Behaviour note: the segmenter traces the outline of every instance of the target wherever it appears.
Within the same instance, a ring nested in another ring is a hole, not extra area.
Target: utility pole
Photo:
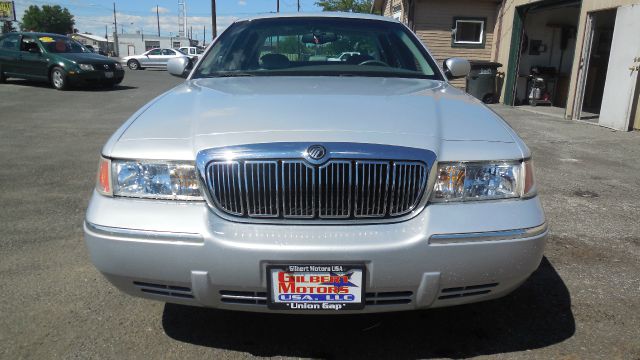
[[[277,0],[277,13],[281,12],[280,11],[280,0]]]
[[[206,42],[206,25],[203,25],[203,46],[205,46]]]
[[[217,34],[216,15],[216,4],[215,0],[211,0],[212,14],[212,41],[216,38]]]
[[[157,29],[158,35],[160,38],[160,30],[159,13],[159,8],[157,4],[156,6],[157,22]]]
[[[115,1],[113,4],[114,28],[114,48],[116,57],[119,57],[119,49],[117,29],[117,25],[116,8]]]
[[[193,39],[193,26],[190,26],[190,30],[189,31],[190,35],[189,38],[190,40]]]
[[[297,12],[300,12],[300,0],[297,0]]]

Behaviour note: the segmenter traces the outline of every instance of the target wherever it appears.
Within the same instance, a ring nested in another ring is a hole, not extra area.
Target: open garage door
[[[640,32],[640,5],[631,5],[618,8],[617,12],[605,85],[599,122],[602,126],[625,131],[629,130],[634,104],[637,98],[636,92],[638,81],[638,73],[640,69],[640,42],[637,37]]]

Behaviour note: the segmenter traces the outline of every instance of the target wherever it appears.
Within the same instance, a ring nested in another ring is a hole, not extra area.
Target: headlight
[[[202,200],[195,168],[191,163],[173,161],[167,162],[156,161],[110,160],[101,158],[100,163],[97,188],[99,192],[108,195],[127,197],[147,198],[177,200]],[[110,180],[106,187],[112,191],[105,191],[104,179]],[[110,162],[110,166],[103,165],[105,161]],[[111,174],[104,174],[109,170]]]
[[[117,62],[115,64],[115,68],[118,70],[122,70],[123,68],[121,64]]]
[[[94,69],[93,65],[89,64],[78,64],[78,66],[81,70],[88,71],[93,71]]]
[[[437,178],[431,200],[433,202],[445,202],[504,199],[521,197],[526,198],[534,196],[536,192],[533,175],[533,165],[531,160],[512,162],[472,162],[438,163]]]

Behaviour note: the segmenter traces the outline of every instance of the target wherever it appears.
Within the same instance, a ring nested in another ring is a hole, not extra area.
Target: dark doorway
[[[609,60],[615,22],[616,16],[616,9],[595,12],[590,14],[593,28],[591,50],[588,63],[587,68],[582,107],[579,120],[597,121],[601,108]]]

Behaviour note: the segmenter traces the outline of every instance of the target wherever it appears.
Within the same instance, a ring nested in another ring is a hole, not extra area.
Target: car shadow
[[[461,306],[420,311],[365,315],[288,315],[236,312],[166,304],[163,313],[162,324],[166,334],[175,340],[203,346],[249,353],[256,356],[281,356],[327,358],[383,358],[406,359],[442,357],[460,358],[541,348],[566,340],[574,334],[575,326],[569,291],[549,261],[544,257],[539,267],[521,287],[508,296],[497,300]]]
[[[98,91],[102,92],[107,91],[116,91],[136,89],[138,88],[134,86],[123,85],[119,84],[112,87],[107,86],[103,86],[99,84],[86,84],[88,85],[81,86],[77,85],[69,87],[66,91]],[[48,82],[22,79],[8,79],[7,84],[22,86],[45,88],[51,89],[53,91],[55,90]]]

